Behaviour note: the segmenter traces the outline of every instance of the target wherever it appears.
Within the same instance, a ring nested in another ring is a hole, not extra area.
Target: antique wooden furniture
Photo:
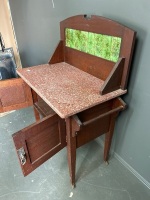
[[[25,176],[31,172],[36,168],[67,145],[69,172],[70,170],[71,185],[75,185],[76,148],[81,146],[105,133],[104,160],[107,162],[116,118],[119,112],[124,109],[126,105],[119,97],[127,92],[126,89],[135,38],[135,32],[132,30],[112,20],[96,16],[87,17],[87,16],[80,15],[66,19],[60,23],[61,39],[57,47],[48,64],[41,65],[22,69],[17,71],[21,78],[3,81],[0,82],[0,111],[3,112],[14,109],[18,109],[33,105],[37,122],[14,134],[13,138],[22,169]],[[97,38],[97,43],[94,43],[94,37]],[[102,52],[105,47],[108,51]],[[39,113],[44,117],[41,120]]]

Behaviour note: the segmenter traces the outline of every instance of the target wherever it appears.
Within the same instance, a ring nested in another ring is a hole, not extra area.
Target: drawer
[[[75,133],[75,132],[72,134],[76,134],[77,137],[76,142],[77,147],[79,147],[88,142],[109,131],[110,122],[112,117],[116,117],[121,110],[125,109],[126,105],[121,98],[118,98],[111,100],[101,104],[89,109],[82,112],[78,114],[73,116],[72,121],[73,124],[74,122],[78,125],[79,129],[80,130]]]

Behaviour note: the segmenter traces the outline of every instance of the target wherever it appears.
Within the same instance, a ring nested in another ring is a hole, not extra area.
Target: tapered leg
[[[67,118],[66,120],[66,124],[67,140],[67,145],[68,161],[69,169],[71,182],[73,189],[75,186],[75,177],[76,161],[76,137],[72,137],[72,131],[73,131],[72,129],[71,118]]]
[[[109,131],[105,134],[105,138],[104,153],[104,161],[107,162],[108,162],[109,154],[110,149],[113,135],[115,124],[115,120],[118,113],[116,113],[112,115],[111,118],[109,127]]]

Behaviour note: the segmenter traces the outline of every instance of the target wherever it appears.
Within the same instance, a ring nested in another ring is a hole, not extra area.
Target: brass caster
[[[106,166],[110,165],[109,164],[109,162],[107,161],[105,161]]]
[[[72,184],[72,189],[74,189],[75,188],[75,184]]]

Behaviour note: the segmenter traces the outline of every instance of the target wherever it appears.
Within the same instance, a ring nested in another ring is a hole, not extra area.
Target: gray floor
[[[76,188],[72,189],[69,182],[69,176],[67,162],[67,155],[66,148],[61,151],[25,178],[23,177],[14,148],[11,135],[15,132],[34,122],[33,112],[31,108],[27,108],[19,111],[16,111],[6,116],[0,118],[0,200],[65,200],[69,199],[82,200],[144,200],[150,200],[150,190],[148,189],[117,160],[114,158],[110,158],[110,163],[107,167],[103,162],[102,157],[102,148],[96,140],[82,147],[77,150],[77,164],[76,177],[77,181]]]

